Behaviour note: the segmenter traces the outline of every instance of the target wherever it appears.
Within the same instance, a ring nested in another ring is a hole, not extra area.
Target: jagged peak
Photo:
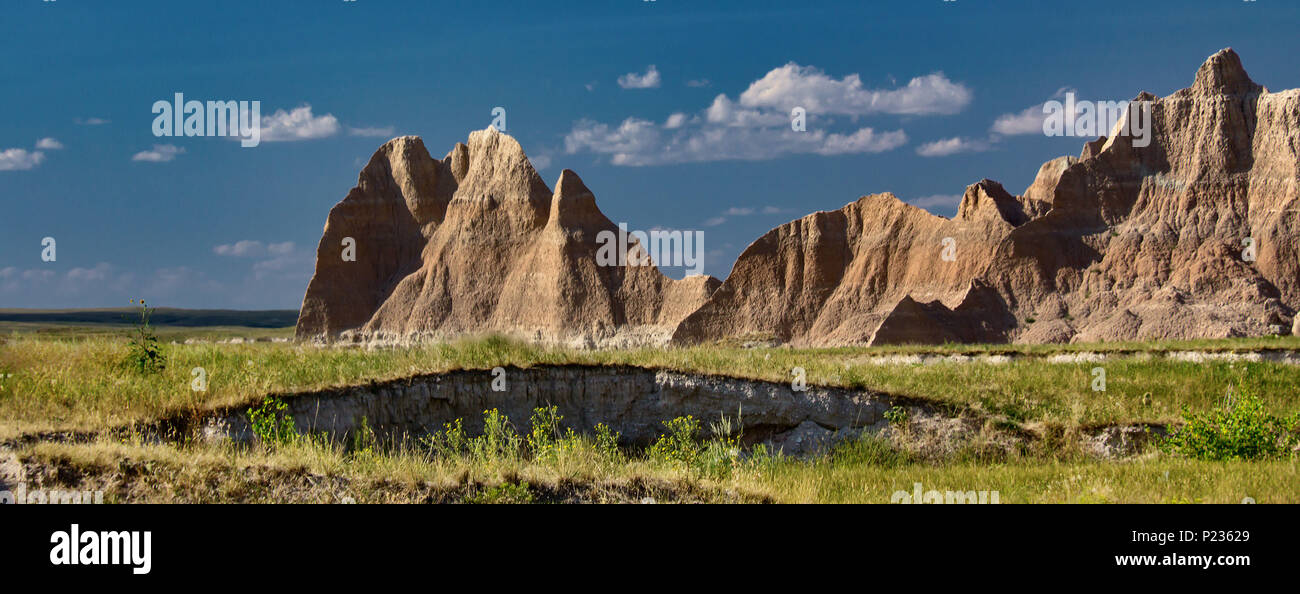
[[[527,159],[521,144],[512,136],[500,131],[493,126],[489,126],[482,130],[472,131],[469,136],[468,145],[471,153],[477,156],[480,151],[491,151],[506,156],[518,156]]]
[[[1029,216],[1024,211],[1024,205],[1014,196],[1005,190],[1001,183],[985,178],[967,188],[958,207],[956,220],[975,220],[982,217],[996,217],[1013,226],[1018,226],[1028,220]]]
[[[482,130],[471,132],[464,153],[468,164],[464,167],[465,173],[457,180],[461,187],[468,190],[468,195],[476,197],[489,196],[499,199],[522,199],[532,203],[537,216],[545,218],[551,193],[528,159],[520,143],[513,137],[490,126]],[[460,163],[456,163],[458,147],[453,152],[453,172]]]
[[[566,168],[561,173],[556,183],[555,196],[557,198],[575,199],[584,196],[592,196],[592,192],[587,188],[577,173],[571,170]]]
[[[1197,72],[1192,90],[1199,94],[1227,94],[1231,95],[1257,92],[1262,88],[1252,81],[1246,72],[1238,55],[1230,48],[1225,48],[1206,59]]]
[[[551,208],[549,218],[550,224],[558,224],[562,226],[575,226],[590,222],[596,217],[603,217],[600,212],[595,202],[594,194],[587,188],[579,176],[571,170],[564,169],[556,183],[554,194],[551,200]]]
[[[421,137],[414,135],[406,135],[393,138],[381,145],[372,155],[370,160],[360,173],[363,178],[366,171],[382,163],[387,164],[391,161],[394,155],[419,155],[428,156],[428,152]]]

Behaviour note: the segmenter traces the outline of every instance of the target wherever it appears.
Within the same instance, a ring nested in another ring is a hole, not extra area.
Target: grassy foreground
[[[811,461],[774,457],[738,461],[722,470],[700,470],[646,457],[608,459],[584,447],[545,459],[482,459],[433,456],[416,448],[380,453],[305,443],[271,450],[230,446],[160,445],[103,442],[79,445],[46,443],[26,447],[19,453],[30,465],[42,469],[28,481],[48,489],[102,490],[105,502],[314,502],[323,503],[444,502],[477,503],[620,502],[891,503],[895,492],[913,493],[918,482],[922,491],[996,492],[999,503],[1300,503],[1300,466],[1295,458],[1265,461],[1208,462],[1151,454],[1130,461],[1110,462],[1080,459],[1027,458],[1002,460],[956,459],[939,462],[915,460],[866,440],[841,446],[832,454]]]
[[[613,451],[590,436],[573,436],[549,454],[485,454],[480,450],[439,451],[430,443],[405,442],[398,445],[334,444],[307,437],[270,447],[197,442],[163,443],[101,437],[85,444],[43,440],[12,447],[25,466],[31,487],[103,490],[106,501],[213,502],[301,501],[308,502],[640,502],[888,502],[899,491],[996,491],[1001,502],[1300,502],[1300,472],[1295,454],[1256,461],[1200,461],[1154,450],[1120,461],[1095,460],[1069,448],[1002,453],[961,452],[939,459],[909,454],[907,443],[871,438],[849,442],[819,459],[803,460],[704,443],[691,464],[663,451]],[[808,383],[867,389],[948,404],[1024,427],[1072,430],[1116,423],[1176,422],[1183,407],[1202,412],[1220,405],[1231,387],[1247,378],[1267,411],[1285,416],[1300,412],[1300,366],[1262,362],[1184,362],[1155,357],[1115,357],[1099,362],[1053,362],[1041,357],[1023,357],[1000,363],[878,363],[872,356],[917,350],[861,348],[824,349],[709,347],[580,352],[489,338],[395,349],[338,348],[279,342],[184,344],[181,332],[162,345],[166,366],[156,373],[143,373],[126,363],[129,345],[120,333],[12,333],[0,338],[0,441],[46,431],[98,431],[185,412],[259,403],[267,394],[311,390],[453,370],[568,363],[633,365],[787,382],[802,368]],[[1092,352],[1144,352],[1174,348],[1213,350],[1292,347],[1285,339],[1255,339],[1117,349],[1089,348]],[[937,352],[1003,352],[1042,353],[1037,347],[942,347]],[[195,368],[204,368],[207,390],[191,390]],[[1097,366],[1106,370],[1106,390],[1094,391]]]
[[[999,363],[878,364],[866,361],[878,351],[867,348],[819,349],[711,347],[609,351],[582,351],[542,347],[494,338],[393,349],[334,348],[282,342],[165,344],[166,366],[159,374],[142,374],[125,364],[128,344],[120,335],[56,339],[26,334],[0,337],[0,377],[0,409],[0,440],[6,435],[59,430],[91,430],[148,421],[176,413],[255,403],[268,393],[314,390],[452,370],[568,363],[633,365],[790,383],[797,369],[804,370],[807,383],[867,389],[960,406],[1020,423],[1049,423],[1068,428],[1137,422],[1165,423],[1176,419],[1183,406],[1204,410],[1218,403],[1233,384],[1247,374],[1270,410],[1289,415],[1300,409],[1294,386],[1300,385],[1300,366],[1266,362],[1184,361],[1124,356],[1101,362],[1055,363],[1036,356]],[[191,389],[197,368],[204,369],[208,388],[200,393]],[[1093,390],[1097,366],[1106,370],[1106,391]]]

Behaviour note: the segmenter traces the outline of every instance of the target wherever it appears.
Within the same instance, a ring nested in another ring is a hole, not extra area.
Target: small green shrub
[[[162,350],[162,346],[155,334],[150,322],[152,311],[142,298],[139,302],[139,318],[128,342],[128,353],[125,361],[129,367],[143,374],[153,374],[162,372],[166,365],[166,358]],[[135,299],[130,302],[136,303]]]
[[[451,422],[445,423],[442,431],[432,433],[422,441],[438,456],[447,459],[458,457],[468,452],[468,443],[461,418]]]
[[[377,444],[378,440],[374,431],[369,425],[367,417],[363,416],[359,426],[351,433],[352,443],[351,454],[354,458],[374,455],[377,450]]]
[[[1269,413],[1255,391],[1243,384],[1238,387],[1222,406],[1202,413],[1193,413],[1188,407],[1184,407],[1182,413],[1184,424],[1173,429],[1167,437],[1158,441],[1159,448],[1164,452],[1202,460],[1250,460],[1274,457],[1289,451],[1297,441],[1296,433],[1300,420],[1300,414],[1285,419]]]
[[[678,417],[663,423],[667,430],[667,434],[662,434],[648,450],[647,455],[653,461],[688,468],[694,467],[700,454],[700,445],[697,439],[700,427],[699,421],[690,415],[683,417]]]
[[[598,454],[606,461],[610,463],[620,463],[624,458],[623,454],[619,447],[620,433],[612,430],[609,426],[604,423],[600,423],[595,426],[595,448]]]
[[[908,424],[910,419],[908,411],[905,407],[899,406],[893,406],[885,412],[883,416],[890,425],[897,429],[905,428]]]
[[[258,441],[269,447],[276,447],[291,444],[299,438],[294,423],[293,417],[286,412],[288,407],[286,403],[272,396],[268,396],[259,407],[250,407],[247,412],[248,417],[252,430]]]
[[[534,408],[530,423],[530,431],[527,437],[527,444],[530,451],[537,460],[553,459],[562,448],[562,441],[565,437],[560,428],[560,422],[563,417],[558,414],[558,408],[554,406]]]
[[[484,412],[484,429],[483,434],[469,440],[469,451],[475,460],[483,462],[491,462],[506,459],[513,459],[519,456],[522,440],[507,417],[494,408]]]

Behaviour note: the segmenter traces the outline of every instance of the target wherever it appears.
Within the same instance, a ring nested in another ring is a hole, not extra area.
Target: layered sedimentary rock
[[[1149,144],[1115,130],[1084,145],[1080,155],[1049,160],[1020,196],[987,179],[967,187],[955,218],[938,217],[887,194],[868,195],[835,211],[817,212],[773,229],[744,250],[724,284],[705,276],[669,280],[653,266],[609,266],[597,262],[597,233],[618,230],[596,207],[594,197],[573,171],[564,170],[553,192],[541,180],[515,140],[492,129],[474,133],[440,161],[431,158],[418,137],[397,138],[380,149],[361,173],[357,186],[330,213],[298,325],[299,337],[404,339],[501,332],[533,340],[590,346],[756,340],[810,346],[889,343],[1102,341],[1247,336],[1299,331],[1300,283],[1300,89],[1272,93],[1249,79],[1236,53],[1226,49],[1205,60],[1191,86],[1162,99],[1144,92],[1135,99],[1150,106]],[[339,258],[345,237],[355,241],[355,262]]]
[[[499,332],[541,342],[598,346],[665,342],[680,319],[696,309],[719,283],[710,277],[666,278],[654,265],[628,266],[604,265],[597,260],[598,233],[619,231],[596,207],[594,196],[574,172],[565,169],[552,192],[539,177],[516,140],[491,128],[471,134],[468,144],[458,144],[441,162],[431,158],[418,137],[401,137],[382,146],[362,172],[357,186],[331,211],[317,253],[317,270],[307,291],[297,329],[299,338],[343,338],[392,341]],[[355,260],[344,260],[344,238],[355,240]]]
[[[943,219],[906,206],[890,195],[867,196],[832,213],[817,213],[776,228],[750,246],[738,260],[730,277],[702,308],[684,320],[673,337],[683,343],[770,335],[777,340],[810,345],[915,342],[1053,342],[1244,336],[1286,332],[1300,303],[1300,244],[1297,240],[1297,188],[1300,178],[1300,90],[1271,93],[1249,79],[1236,53],[1224,49],[1203,63],[1192,86],[1161,99],[1143,92],[1135,100],[1151,102],[1152,141],[1144,147],[1118,132],[1086,144],[1080,158],[1062,157],[1045,164],[1025,194],[1014,198],[987,180],[968,189],[954,219]],[[950,238],[957,254],[951,262],[940,257],[942,238]]]
[[[868,195],[839,210],[815,213],[773,229],[748,247],[739,257],[730,276],[701,309],[685,319],[674,334],[679,342],[709,341],[721,337],[823,345],[870,343],[886,318],[915,318],[917,302],[937,303],[944,308],[955,308],[980,288],[971,285],[987,268],[1000,239],[1030,216],[1021,200],[1008,194],[998,183],[985,180],[966,189],[957,217],[948,220],[902,202],[891,194]],[[994,324],[987,339],[995,340],[1006,324],[998,315],[998,306],[981,302],[981,308],[995,306],[993,311],[979,312]],[[956,329],[935,328],[931,334],[941,342]],[[986,337],[959,332],[962,339],[975,340]]]

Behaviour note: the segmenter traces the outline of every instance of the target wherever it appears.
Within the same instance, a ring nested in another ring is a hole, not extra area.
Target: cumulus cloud
[[[281,256],[294,253],[296,245],[292,242],[266,243],[256,240],[242,240],[231,244],[224,244],[215,246],[212,251],[218,255],[233,257],[255,258],[269,255],[274,256]]]
[[[570,154],[586,151],[610,156],[614,165],[636,166],[729,160],[765,160],[792,154],[834,155],[884,152],[905,144],[908,138],[902,130],[878,132],[871,128],[864,128],[846,134],[815,130],[800,132],[792,131],[787,123],[784,127],[763,127],[710,124],[706,123],[674,129],[661,128],[653,122],[636,118],[629,118],[616,127],[587,120],[579,121],[565,138],[566,152]]]
[[[1042,103],[1017,113],[1003,114],[997,118],[990,129],[997,134],[1008,135],[1042,134],[1044,115],[1042,108]]]
[[[44,161],[45,155],[39,151],[30,152],[25,149],[17,148],[0,150],[0,171],[30,170],[38,166]]]
[[[759,214],[763,214],[767,215],[785,213],[786,209],[774,206],[765,206],[761,207],[730,207],[717,216],[708,219],[702,224],[705,226],[717,226],[726,223],[730,218],[751,216]]]
[[[45,150],[59,150],[65,147],[57,140],[50,137],[46,137],[37,141],[35,148]]]
[[[1045,102],[1029,107],[1019,112],[1003,114],[996,119],[990,129],[993,133],[1007,136],[1037,134],[1042,134],[1045,115],[1043,109]],[[1055,92],[1051,97],[1056,98],[1064,97],[1068,93],[1074,93],[1075,89],[1068,87],[1063,87]]]
[[[28,301],[56,306],[76,304],[83,306],[86,299],[95,299],[98,305],[112,304],[102,302],[105,294],[128,294],[135,280],[134,275],[122,271],[107,262],[101,262],[91,267],[75,267],[61,271],[44,268],[22,270],[14,267],[0,268],[0,294],[5,296],[7,300]],[[124,305],[127,299],[121,299]]]
[[[293,241],[277,242],[264,242],[256,240],[242,240],[233,243],[214,246],[213,253],[222,256],[253,260],[250,276],[245,283],[260,284],[272,283],[277,285],[286,283],[291,287],[296,283],[306,282],[310,277],[314,262],[314,255],[308,250],[300,250]]]
[[[652,63],[644,74],[632,73],[628,73],[621,76],[617,79],[618,85],[624,89],[641,89],[658,88],[661,84],[661,77],[655,66]]]
[[[940,72],[914,78],[904,87],[893,89],[866,89],[857,74],[850,74],[838,80],[811,66],[801,66],[792,62],[768,72],[764,77],[752,83],[739,97],[740,104],[746,107],[769,107],[787,111],[794,107],[802,107],[812,113],[844,115],[863,115],[877,113],[908,115],[954,114],[960,111],[972,100],[972,92],[962,84],[953,82]]]
[[[909,141],[903,130],[878,130],[874,127],[836,127],[836,118],[846,116],[851,120],[870,114],[925,115],[956,113],[971,101],[971,90],[937,73],[915,78],[905,86],[891,89],[866,89],[856,73],[837,80],[818,69],[791,63],[774,69],[752,83],[735,99],[725,94],[717,94],[709,105],[695,112],[673,112],[660,124],[648,119],[632,116],[615,125],[586,119],[576,122],[565,138],[566,153],[588,152],[608,156],[614,165],[634,166],[729,160],[767,160],[795,154],[839,155],[876,153],[895,149]],[[792,109],[803,108],[805,130],[792,130]],[[636,82],[653,75],[658,85],[658,72],[652,68]]]
[[[163,144],[161,145],[153,145],[152,150],[143,151],[139,152],[132,156],[132,161],[163,163],[172,161],[179,155],[186,152],[184,148],[169,144]]]
[[[103,261],[93,266],[66,269],[46,268],[21,269],[13,266],[0,268],[0,301],[20,307],[59,307],[126,306],[129,299],[147,298],[152,305],[171,304],[187,307],[295,308],[301,303],[302,290],[312,273],[314,254],[309,250],[298,249],[292,242],[262,244],[262,255],[246,261],[251,263],[245,271],[232,278],[219,280],[208,276],[203,270],[185,266],[150,269],[133,272]]]
[[[336,117],[331,114],[314,116],[312,106],[306,104],[287,112],[282,109],[262,118],[261,127],[261,140],[269,142],[282,142],[308,140],[330,137],[337,134],[341,127]]]
[[[988,141],[961,137],[953,137],[923,144],[917,148],[917,154],[926,157],[938,157],[962,153],[979,152],[988,150],[992,147]]]

